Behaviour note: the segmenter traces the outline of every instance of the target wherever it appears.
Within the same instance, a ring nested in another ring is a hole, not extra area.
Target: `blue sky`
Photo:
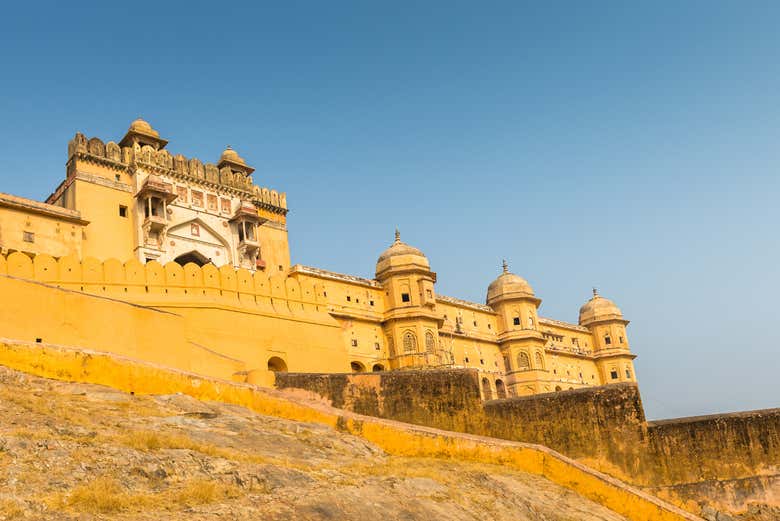
[[[541,314],[574,322],[593,285],[625,311],[647,416],[656,418],[778,406],[780,393],[779,246],[780,196],[780,5],[776,2],[313,2],[282,3],[136,2],[122,6],[99,3],[16,3],[6,6],[0,32],[0,190],[42,200],[63,178],[67,142],[76,131],[118,141],[132,119],[142,115],[169,140],[171,152],[214,162],[229,143],[256,168],[255,183],[288,192],[292,261],[372,277],[375,260],[399,226],[405,241],[424,249],[438,275],[437,292],[481,302],[504,257],[513,271],[527,278],[543,300]]]

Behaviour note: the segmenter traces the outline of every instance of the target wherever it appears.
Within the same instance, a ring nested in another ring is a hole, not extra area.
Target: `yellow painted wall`
[[[90,221],[90,225],[86,228],[83,244],[83,257],[94,257],[102,259],[117,258],[129,258],[132,254],[134,246],[135,228],[132,212],[134,205],[134,199],[131,193],[76,179],[74,185],[76,206],[82,214],[83,219]],[[128,208],[126,217],[121,217],[119,213],[120,205]]]
[[[131,325],[113,321],[117,327],[132,329],[131,344],[137,346],[134,356],[143,358],[147,352],[155,362],[164,352],[166,366],[189,370],[192,357],[203,351],[238,363],[226,371],[224,364],[205,368],[204,374],[230,378],[237,370],[255,372],[255,381],[268,385],[267,363],[271,357],[281,357],[289,370],[304,372],[345,372],[351,369],[343,328],[327,311],[327,305],[316,297],[317,289],[309,282],[282,276],[268,277],[263,273],[225,267],[168,264],[163,266],[155,262],[142,264],[134,260],[124,263],[111,259],[102,263],[90,257],[80,261],[74,257],[64,257],[58,260],[39,254],[33,262],[26,254],[14,253],[6,259],[0,256],[0,274],[43,282],[47,286],[14,280],[13,292],[7,294],[19,296],[2,302],[3,316],[15,324],[3,334],[16,338],[45,338],[37,326],[39,308],[33,303],[44,287],[52,306],[60,306],[73,294],[94,307],[83,309],[77,306],[64,308],[65,315],[55,313],[47,315],[46,330],[54,342],[91,347],[95,345],[111,346],[110,338],[118,330],[109,326],[105,335],[89,333],[95,319],[103,327],[112,324],[111,312],[100,304],[124,304],[128,310],[142,309],[148,312]],[[175,317],[164,324],[147,317]],[[126,348],[119,346],[115,352],[128,355]]]
[[[0,330],[5,337],[34,342],[39,339],[46,342],[110,351],[114,353],[199,373],[227,378],[245,368],[242,364],[194,347],[189,343],[186,332],[186,321],[180,316],[111,299],[58,288],[50,285],[15,279],[0,274],[0,293],[3,297],[3,308],[0,314]],[[12,273],[18,274],[20,266],[27,264],[22,258],[27,256],[17,253],[11,255]]]
[[[83,226],[57,217],[44,215],[12,207],[7,207],[0,205],[0,250],[10,251],[20,251],[32,253],[43,253],[58,257],[68,255],[80,256],[82,252],[82,236]],[[24,232],[30,232],[34,234],[33,242],[24,241]]]

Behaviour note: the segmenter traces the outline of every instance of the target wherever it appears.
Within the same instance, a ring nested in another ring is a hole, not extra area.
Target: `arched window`
[[[493,399],[492,392],[490,384],[490,382],[487,378],[483,378],[482,381],[482,388],[485,401],[486,400],[491,400]]]
[[[557,392],[563,391],[562,390],[561,386],[556,386],[555,389],[556,393]]]
[[[495,380],[497,398],[502,399],[507,397],[506,390],[506,389],[502,380],[500,379]]]
[[[522,371],[523,370],[530,370],[531,366],[529,357],[527,353],[523,351],[518,354],[518,369]]]
[[[269,371],[278,372],[287,372],[287,366],[284,360],[278,357],[271,357],[267,363],[267,367]]]
[[[427,331],[425,335],[425,347],[427,352],[432,354],[435,350],[435,339],[433,334],[431,331]]]
[[[417,344],[415,335],[410,331],[404,332],[403,341],[403,347],[405,353],[416,352],[417,350]]]
[[[379,372],[384,371],[384,366],[381,364],[374,364],[372,368],[372,371],[375,372]]]
[[[350,364],[352,372],[356,373],[360,373],[365,372],[365,367],[362,363],[355,361],[354,361]]]
[[[544,364],[542,355],[540,351],[535,352],[535,367],[538,369],[544,369]]]

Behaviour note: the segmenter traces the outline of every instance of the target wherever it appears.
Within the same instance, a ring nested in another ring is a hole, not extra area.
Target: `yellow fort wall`
[[[449,458],[499,464],[542,476],[603,505],[635,521],[701,521],[699,518],[605,475],[592,470],[545,447],[438,430],[353,414],[326,406],[294,399],[279,392],[178,371],[112,354],[74,349],[51,345],[31,344],[0,340],[0,364],[40,376],[69,381],[107,385],[124,391],[142,394],[162,394],[183,393],[202,400],[212,400],[244,406],[259,413],[299,421],[324,424],[364,438],[391,454],[407,456]]]
[[[197,370],[207,375],[245,380],[264,385],[272,384],[267,363],[271,357],[281,358],[290,370],[342,372],[350,367],[340,324],[327,313],[327,306],[311,280],[290,278],[282,274],[269,277],[263,272],[223,267],[150,263],[142,264],[134,259],[123,263],[111,258],[103,263],[89,257],[82,260],[67,256],[56,260],[48,255],[29,256],[15,251],[6,258],[0,256],[0,287],[4,296],[0,318],[4,336],[30,340],[41,338],[45,341],[97,348],[161,363],[184,370]],[[201,357],[219,359],[220,363],[199,363]]]

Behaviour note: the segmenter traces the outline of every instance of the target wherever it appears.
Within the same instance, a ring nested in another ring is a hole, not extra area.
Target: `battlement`
[[[97,137],[87,138],[83,133],[76,133],[75,137],[68,143],[68,176],[74,175],[75,161],[88,161],[114,170],[132,173],[139,167],[150,173],[167,176],[203,186],[251,200],[259,208],[285,215],[288,211],[286,197],[286,193],[258,186],[253,183],[250,170],[238,168],[226,162],[221,162],[221,168],[212,163],[204,163],[196,158],[187,158],[180,154],[173,155],[165,149],[157,149],[151,146],[134,143],[130,146],[121,146],[113,141],[104,142]]]
[[[0,255],[0,276],[5,275],[96,295],[102,295],[125,301],[153,305],[162,301],[179,304],[186,302],[194,304],[213,303],[289,316],[311,317],[311,312],[327,314],[327,304],[321,286],[305,278],[298,280],[285,274],[269,276],[263,271],[251,272],[245,269],[228,266],[217,267],[211,264],[200,267],[192,263],[182,266],[172,261],[164,265],[154,261],[143,264],[134,259],[123,263],[116,259],[108,259],[104,263],[89,257],[82,260],[69,256],[56,259],[43,253],[32,257],[20,252],[12,252],[7,257]]]

